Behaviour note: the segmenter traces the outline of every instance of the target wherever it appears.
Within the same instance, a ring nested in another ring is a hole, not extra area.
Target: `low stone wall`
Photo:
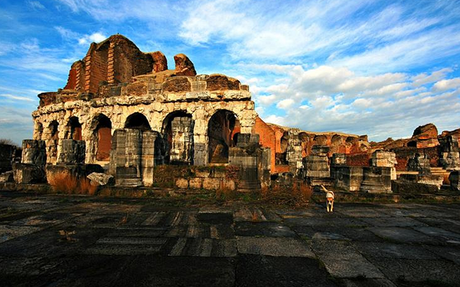
[[[234,190],[238,189],[238,167],[229,165],[230,166],[179,166],[164,165],[155,167],[153,179],[153,187],[162,187],[167,188],[176,187],[182,189],[196,189],[217,190],[221,189]]]

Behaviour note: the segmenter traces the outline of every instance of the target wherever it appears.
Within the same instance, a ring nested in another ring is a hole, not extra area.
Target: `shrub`
[[[51,186],[54,192],[60,193],[71,194],[81,194],[94,195],[99,187],[91,185],[90,180],[86,178],[78,178],[67,172],[60,172],[53,175],[53,177],[48,179],[49,183]]]

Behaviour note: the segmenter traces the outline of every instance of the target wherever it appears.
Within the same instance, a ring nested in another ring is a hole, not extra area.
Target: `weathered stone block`
[[[46,162],[46,146],[45,141],[41,140],[23,140],[22,151],[22,157],[21,162],[24,164],[32,164],[41,166],[45,166]]]
[[[195,173],[196,177],[205,178],[209,177],[211,172],[210,171],[209,169],[201,169],[197,168],[196,170],[195,168]]]
[[[83,164],[85,160],[85,141],[80,141],[69,139],[63,139],[61,142],[61,151],[59,155],[58,164]]]
[[[425,184],[422,183],[412,182],[404,180],[395,180],[397,181],[392,181],[392,192],[400,194],[436,194],[439,190],[435,185]]]
[[[189,181],[189,187],[192,189],[201,189],[203,186],[203,179],[201,178],[191,178]]]
[[[363,167],[363,181],[359,190],[363,192],[374,193],[391,193],[391,167]]]
[[[363,180],[363,167],[356,167],[341,166],[337,167],[334,167],[331,169],[331,173],[334,174],[334,185],[338,188],[348,191],[356,192],[360,190],[361,184]]]
[[[141,163],[142,181],[144,186],[153,186],[153,179],[155,163],[155,145],[156,139],[158,135],[156,132],[150,131],[142,131],[142,144],[141,159]]]
[[[96,186],[103,186],[113,184],[114,180],[113,176],[103,173],[92,172],[86,177],[91,181],[91,185]]]
[[[397,176],[395,167],[394,167],[396,163],[397,165],[396,154],[393,152],[384,151],[380,150],[376,150],[372,155],[371,160],[371,165],[375,167],[390,167],[391,169],[391,180],[396,180]]]
[[[328,154],[330,150],[330,148],[329,146],[319,145],[314,145],[313,147],[312,145],[312,150],[311,154],[314,155],[320,155],[324,156]]]
[[[13,176],[15,182],[20,184],[41,183],[46,182],[46,174],[43,166],[40,166],[31,164],[13,163]]]
[[[231,180],[224,180],[223,183],[224,188],[230,190],[235,191],[237,187],[235,181]]]
[[[347,162],[346,154],[333,153],[331,160],[331,166],[344,166],[348,163]]]
[[[193,154],[193,121],[191,117],[175,117],[171,122],[171,138],[170,161],[171,163],[188,164],[192,164]]]
[[[417,153],[408,160],[407,166],[407,170],[410,171],[417,171],[422,175],[427,175],[431,174],[430,163],[430,161],[427,155],[421,155]]]
[[[206,178],[204,179],[203,180],[203,189],[212,190],[217,190],[221,188],[222,180],[223,179],[217,178]]]
[[[444,169],[451,170],[460,170],[460,153],[458,152],[443,152],[442,154],[442,158],[440,158],[440,162]]]
[[[330,176],[330,170],[329,166],[328,157],[325,155],[312,155],[305,157],[303,160],[304,169],[305,171],[304,176],[311,182],[312,179],[329,178]]]
[[[187,179],[183,178],[178,178],[176,181],[176,186],[179,188],[183,189],[187,189],[189,186],[189,181]]]

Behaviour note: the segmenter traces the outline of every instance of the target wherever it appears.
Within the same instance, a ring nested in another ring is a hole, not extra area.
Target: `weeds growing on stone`
[[[78,178],[66,172],[61,172],[54,175],[53,177],[48,179],[49,183],[51,186],[53,191],[58,193],[73,194],[80,194],[95,195],[98,187],[91,185],[90,181],[86,178]]]

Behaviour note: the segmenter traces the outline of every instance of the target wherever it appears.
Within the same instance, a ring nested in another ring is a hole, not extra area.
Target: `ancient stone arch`
[[[89,127],[90,131],[90,138],[88,142],[87,151],[87,156],[88,162],[103,161],[107,161],[110,159],[110,155],[112,136],[112,123],[110,119],[104,114],[101,113],[94,117]]]
[[[208,123],[208,157],[210,163],[228,163],[229,148],[234,146],[234,141],[235,129],[239,127],[239,122],[235,113],[231,111],[222,109],[215,112],[210,119]]]
[[[149,122],[145,116],[141,113],[136,112],[128,116],[125,123],[125,128],[135,129],[139,129],[144,131],[148,130],[152,130]]]
[[[164,159],[166,164],[193,164],[194,152],[194,121],[192,115],[183,110],[178,110],[168,114],[163,120],[161,134],[163,135],[165,151]]]
[[[66,128],[66,132],[65,137],[66,139],[81,140],[82,140],[82,126],[78,118],[79,117],[73,116],[69,118]]]

